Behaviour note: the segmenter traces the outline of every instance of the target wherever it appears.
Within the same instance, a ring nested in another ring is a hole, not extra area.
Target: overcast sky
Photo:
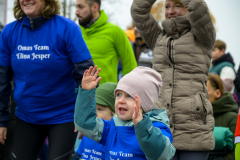
[[[235,67],[237,70],[240,63],[240,48],[239,50],[240,42],[240,18],[239,14],[240,0],[206,0],[206,2],[216,19],[217,33],[217,39],[219,39],[225,41],[227,45],[227,52],[230,52],[234,58],[236,65]],[[122,29],[126,29],[128,25],[130,25],[132,20],[130,14],[130,7],[132,3],[132,0],[120,0],[121,3],[115,4],[114,3],[110,4],[103,3],[103,9],[107,10],[108,14],[114,12],[113,16],[111,16],[110,21],[119,25]],[[13,5],[13,0],[8,0],[8,10],[7,23],[9,23],[15,20],[13,16],[13,13],[11,9]],[[74,8],[73,10],[73,15],[74,13]]]

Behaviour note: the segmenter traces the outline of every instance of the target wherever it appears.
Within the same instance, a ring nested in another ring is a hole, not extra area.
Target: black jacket
[[[234,81],[235,87],[238,92],[240,92],[240,65],[236,75],[236,79]]]

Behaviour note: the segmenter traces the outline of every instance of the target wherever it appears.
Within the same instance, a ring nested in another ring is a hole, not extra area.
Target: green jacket
[[[127,37],[125,33],[121,28],[114,24],[107,22],[108,18],[105,12],[102,9],[99,19],[95,22],[88,28],[81,27],[83,37],[85,41],[92,56],[93,61],[95,65],[102,69],[99,75],[101,78],[100,85],[106,82],[113,82],[117,83],[117,68],[120,56],[123,66],[123,75],[127,74],[134,69],[137,65],[131,44]]]
[[[223,62],[221,63],[216,65],[212,65],[212,66],[209,70],[210,73],[214,73],[220,75],[222,68],[226,67],[227,66],[233,68],[234,72],[235,70],[233,64],[232,64],[229,62]]]
[[[213,103],[212,102],[213,109],[213,113],[215,120],[215,126],[228,127],[232,133],[235,133],[236,123],[237,123],[238,111],[238,106],[230,92],[225,92],[225,94],[219,99]],[[231,151],[230,153],[224,156],[224,159],[227,160],[233,160],[235,159],[234,157],[235,155],[234,151]],[[233,143],[234,141],[234,135],[233,138]],[[234,143],[233,145],[235,146]]]

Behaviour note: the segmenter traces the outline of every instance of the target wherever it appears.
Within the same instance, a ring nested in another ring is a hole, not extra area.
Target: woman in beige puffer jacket
[[[189,160],[193,156],[195,160],[205,160],[208,156],[208,151],[214,149],[215,144],[213,132],[214,126],[214,121],[212,107],[208,99],[208,95],[206,86],[208,70],[209,69],[212,50],[214,46],[216,33],[211,18],[208,8],[204,0],[166,0],[165,7],[166,8],[165,15],[166,19],[162,23],[163,29],[159,26],[158,22],[154,19],[150,13],[151,8],[156,0],[134,0],[132,5],[131,12],[135,25],[147,44],[153,51],[153,68],[161,74],[163,79],[163,84],[158,101],[155,105],[155,108],[166,108],[170,120],[171,130],[173,134],[173,144],[177,150],[173,160]]]

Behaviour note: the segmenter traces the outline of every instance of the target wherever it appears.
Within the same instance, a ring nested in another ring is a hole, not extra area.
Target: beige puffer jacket
[[[154,108],[166,108],[170,121],[171,130],[173,134],[173,144],[177,150],[198,151],[205,151],[214,149],[215,143],[213,132],[214,126],[214,122],[212,106],[208,100],[208,95],[206,87],[207,76],[211,57],[212,50],[214,46],[216,33],[213,25],[207,5],[203,0],[180,0],[189,12],[183,16],[180,16],[173,19],[164,20],[162,23],[163,29],[157,23],[150,13],[151,8],[155,0],[134,0],[131,10],[132,17],[137,28],[143,38],[153,51],[153,68],[161,74],[163,79],[163,84],[159,98]]]

